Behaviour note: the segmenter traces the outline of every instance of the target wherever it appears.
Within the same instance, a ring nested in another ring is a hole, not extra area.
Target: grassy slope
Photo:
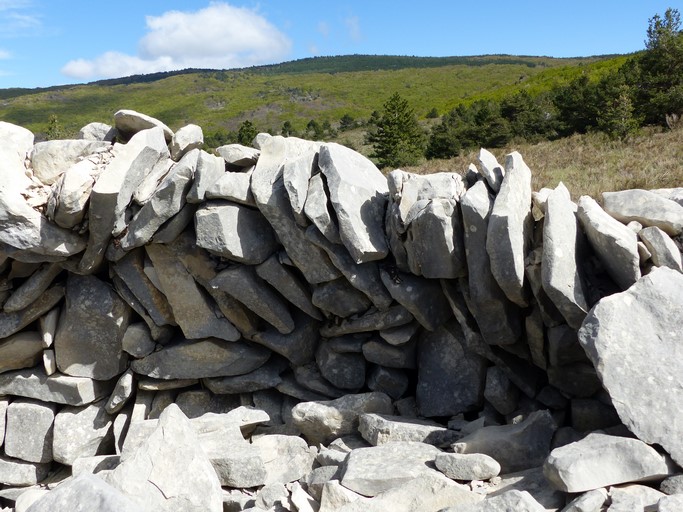
[[[563,139],[535,144],[516,144],[492,151],[500,163],[504,163],[506,154],[514,150],[519,151],[532,171],[534,191],[544,187],[554,188],[559,182],[564,182],[575,200],[582,195],[588,195],[599,199],[601,192],[637,188],[647,189],[677,187],[683,187],[683,126],[671,131],[664,131],[654,128],[645,129],[625,142],[611,140],[601,133],[574,136]],[[471,151],[454,159],[429,161],[420,166],[407,167],[403,170],[422,174],[444,171],[464,173],[470,163],[476,163],[478,151]]]
[[[499,98],[522,87],[534,92],[546,90],[555,83],[568,80],[582,72],[601,73],[603,69],[616,66],[624,57],[605,59],[556,59],[541,57],[515,57],[491,56],[474,59],[474,63],[377,70],[329,72],[333,58],[320,59],[319,65],[328,72],[314,72],[316,58],[297,65],[297,61],[286,66],[231,71],[186,73],[150,82],[110,85],[106,82],[62,88],[0,100],[0,119],[22,125],[36,132],[45,131],[49,115],[55,114],[67,131],[75,132],[86,123],[96,121],[111,123],[113,113],[120,108],[133,109],[161,119],[174,130],[188,123],[199,124],[207,134],[219,128],[236,129],[242,121],[249,119],[261,130],[279,130],[284,120],[290,120],[296,129],[302,129],[310,119],[335,123],[346,112],[357,118],[367,118],[372,111],[380,108],[389,96],[397,91],[408,100],[419,116],[423,116],[434,107],[443,114],[460,102],[483,98]],[[337,69],[348,69],[353,57],[344,57],[337,64]],[[359,61],[355,67],[368,67],[367,61]]]

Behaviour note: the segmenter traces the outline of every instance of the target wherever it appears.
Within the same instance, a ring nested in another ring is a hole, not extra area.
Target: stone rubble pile
[[[250,148],[234,144],[204,152],[201,128],[191,124],[174,132],[154,118],[126,110],[115,113],[115,127],[94,123],[83,128],[79,139],[39,142],[23,127],[0,123],[0,505],[15,511],[364,511],[590,511],[683,510],[683,282],[681,263],[683,189],[605,193],[601,204],[587,196],[573,202],[565,185],[532,193],[531,171],[517,152],[500,165],[486,149],[464,177],[448,171],[425,176],[395,170],[384,176],[368,159],[341,145],[259,134]]]

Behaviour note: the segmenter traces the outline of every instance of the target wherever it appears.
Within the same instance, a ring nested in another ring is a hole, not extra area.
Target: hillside
[[[251,120],[259,130],[279,131],[284,121],[290,121],[295,129],[303,129],[311,118],[334,125],[345,114],[364,120],[396,91],[407,99],[421,119],[434,107],[441,115],[461,102],[484,98],[498,98],[522,88],[536,94],[583,73],[597,76],[621,64],[626,57],[614,56],[568,59],[558,59],[546,57],[492,56],[431,58],[417,57],[368,56],[358,55],[306,59],[276,65],[225,71],[197,70],[146,75],[73,86],[54,87],[44,90],[0,89],[0,119],[27,127],[36,133],[45,132],[50,115],[56,115],[67,133],[74,133],[83,125],[94,120],[110,123],[114,112],[122,108],[134,109],[159,118],[175,129],[189,123],[199,124],[207,134],[217,130],[234,130],[245,120]]]

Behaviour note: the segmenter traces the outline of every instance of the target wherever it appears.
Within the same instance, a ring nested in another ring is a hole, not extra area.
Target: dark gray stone
[[[398,346],[391,345],[379,339],[372,339],[363,344],[363,356],[367,361],[387,367],[392,368],[412,369],[416,368],[417,363],[416,358],[417,342],[411,342]]]
[[[253,334],[252,340],[283,356],[296,365],[301,365],[313,360],[316,348],[320,337],[319,331],[320,323],[305,315],[302,314],[294,316],[295,322],[295,328],[291,333],[283,334],[273,328],[267,329]]]
[[[365,384],[366,368],[366,363],[362,354],[356,353],[339,353],[334,351],[328,342],[321,342],[318,346],[316,353],[316,362],[321,373],[325,379],[338,388],[353,390],[359,390]]]
[[[346,318],[366,312],[372,305],[367,296],[355,288],[344,278],[340,278],[330,282],[318,284],[314,287],[311,300],[314,306],[325,312],[342,318]]]
[[[222,377],[206,378],[202,380],[203,385],[212,392],[216,394],[230,394],[249,393],[276,387],[282,381],[281,374],[286,369],[287,365],[283,359],[271,357],[266,363],[251,372],[241,375],[226,377]]]
[[[407,324],[413,320],[413,316],[402,306],[396,305],[385,311],[371,311],[360,317],[344,320],[338,325],[327,325],[320,329],[320,334],[325,337],[335,337],[350,334],[380,330]]]
[[[18,332],[51,310],[62,298],[65,292],[64,286],[60,285],[55,285],[44,293],[36,300],[23,310],[8,313],[6,312],[0,312],[0,339],[4,339]]]
[[[6,430],[4,442],[4,454],[13,458],[35,463],[50,463],[53,459],[53,439],[55,414],[57,409],[56,404],[20,398],[12,401],[6,411]]]

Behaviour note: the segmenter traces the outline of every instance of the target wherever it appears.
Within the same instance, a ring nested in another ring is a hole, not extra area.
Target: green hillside
[[[236,130],[244,120],[249,120],[261,131],[278,131],[287,120],[299,131],[312,119],[335,125],[345,113],[357,119],[367,119],[372,111],[379,109],[391,94],[398,91],[422,119],[433,107],[441,115],[460,103],[485,98],[497,99],[521,89],[537,94],[584,73],[598,77],[624,62],[625,56],[609,56],[569,59],[511,56],[445,57],[441,58],[356,55],[305,59],[276,65],[224,71],[208,70],[188,70],[44,89],[0,89],[0,119],[27,127],[35,133],[45,132],[49,117],[55,114],[67,133],[74,133],[86,123],[96,121],[111,123],[114,111],[124,108],[136,110],[158,118],[174,129],[195,122],[207,133],[217,130]]]

